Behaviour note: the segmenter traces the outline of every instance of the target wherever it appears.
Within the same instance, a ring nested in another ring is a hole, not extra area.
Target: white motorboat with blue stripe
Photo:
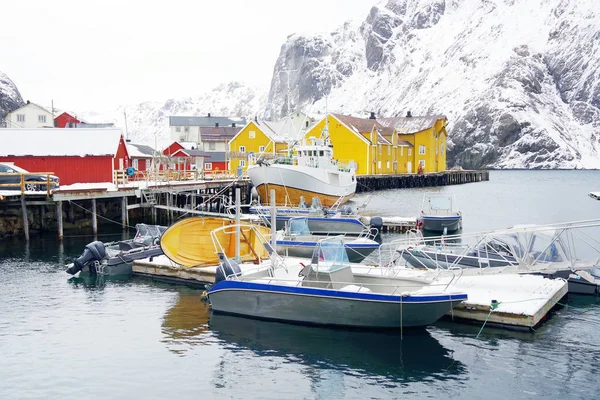
[[[221,262],[218,268],[215,284],[207,291],[213,311],[256,318],[303,324],[369,328],[423,327],[435,322],[446,313],[466,299],[467,295],[461,292],[454,292],[451,285],[445,284],[440,286],[426,283],[416,286],[414,281],[406,285],[400,280],[379,279],[371,277],[364,282],[354,275],[342,241],[336,237],[320,239],[311,260],[279,257],[265,240],[264,244],[271,253],[271,259],[256,265],[241,264],[224,256],[225,252],[216,244]]]

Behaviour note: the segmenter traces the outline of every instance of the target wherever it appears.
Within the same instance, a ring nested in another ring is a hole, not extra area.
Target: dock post
[[[275,189],[271,189],[270,192],[270,199],[271,227],[271,244],[273,249],[273,253],[276,254],[276,200]]]
[[[23,194],[22,193],[21,197],[22,217],[24,230],[25,238],[25,239],[28,243],[30,239],[29,233],[28,218],[25,200],[25,195]]]
[[[97,236],[98,231],[97,226],[97,208],[96,199],[92,199],[92,228],[94,236]]]
[[[128,222],[128,218],[127,201],[127,197],[125,196],[123,196],[122,201],[122,229],[123,231],[127,230]]]
[[[42,231],[46,230],[45,229],[45,206],[43,205],[39,207],[40,213],[40,226]]]
[[[58,201],[57,204],[57,208],[56,213],[57,217],[58,235],[59,240],[63,241],[63,214],[62,201]]]
[[[235,190],[236,199],[235,197],[235,212],[236,234],[236,254],[235,259],[238,263],[241,262],[240,251],[240,215],[241,211],[240,206],[240,189],[238,186]]]

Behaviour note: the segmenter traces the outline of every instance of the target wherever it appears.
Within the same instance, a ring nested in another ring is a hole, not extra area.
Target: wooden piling
[[[97,236],[98,231],[97,224],[97,208],[96,199],[92,199],[92,228],[94,236]]]
[[[58,236],[59,240],[63,240],[63,212],[62,201],[58,201],[56,207],[57,205],[57,210],[56,214],[57,216]]]
[[[122,229],[123,231],[127,230],[127,226],[129,225],[128,220],[127,200],[127,196],[123,196],[122,199],[122,208],[121,212],[122,222]]]
[[[25,238],[25,239],[28,243],[30,239],[29,232],[29,228],[27,211],[25,199],[25,195],[21,195],[21,199],[22,217],[24,230]]]

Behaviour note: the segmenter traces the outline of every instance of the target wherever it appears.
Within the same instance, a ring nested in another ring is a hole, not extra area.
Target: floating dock
[[[568,282],[562,279],[550,279],[532,275],[507,275],[495,274],[493,275],[462,276],[452,285],[458,290],[468,293],[468,299],[445,315],[450,318],[485,324],[491,326],[506,328],[514,330],[531,330],[547,319],[547,315],[568,292]]]

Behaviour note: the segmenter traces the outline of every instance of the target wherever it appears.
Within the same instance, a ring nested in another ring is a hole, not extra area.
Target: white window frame
[[[386,164],[386,168],[389,169],[390,167],[390,160],[387,160]]]
[[[423,169],[425,170],[426,166],[426,161],[424,159],[420,159],[422,160],[419,160],[417,167],[418,169],[418,166],[422,164]]]
[[[245,146],[239,146],[239,152],[241,153],[245,153],[246,151],[246,150]]]
[[[259,146],[259,153],[264,153],[265,151],[265,146]]]
[[[17,122],[25,122],[25,114],[17,114]]]
[[[378,144],[378,153],[381,154],[382,154],[382,145],[380,144]]]
[[[250,130],[249,133],[249,137],[250,139],[254,139],[256,136],[256,132],[254,130]]]
[[[204,165],[204,170],[207,171],[211,171],[212,169],[212,163],[210,162],[205,162]]]
[[[180,126],[176,126],[175,129],[176,132],[181,132],[181,127]]]
[[[239,162],[239,166],[241,167],[245,167],[246,165],[246,160],[240,160]]]
[[[419,148],[419,155],[425,155],[426,153],[426,146],[424,145],[420,145]]]
[[[132,167],[136,170],[140,169],[138,168],[138,164],[139,166],[138,161],[140,161],[136,158],[132,158]]]
[[[388,155],[391,155],[391,146],[389,145],[387,146],[388,150]]]
[[[408,148],[408,155],[409,157],[412,156],[412,148]]]
[[[381,169],[381,165],[382,165],[380,160],[378,161],[377,162],[377,168],[380,169]]]
[[[403,148],[404,150],[404,146],[400,146],[400,156],[401,156],[405,155],[402,153],[404,153]]]
[[[46,123],[46,115],[38,115],[38,122],[41,123]]]
[[[208,149],[211,150],[216,150],[216,143],[214,142],[209,142],[208,145]]]
[[[436,145],[435,150],[435,154],[438,155],[438,148]]]

